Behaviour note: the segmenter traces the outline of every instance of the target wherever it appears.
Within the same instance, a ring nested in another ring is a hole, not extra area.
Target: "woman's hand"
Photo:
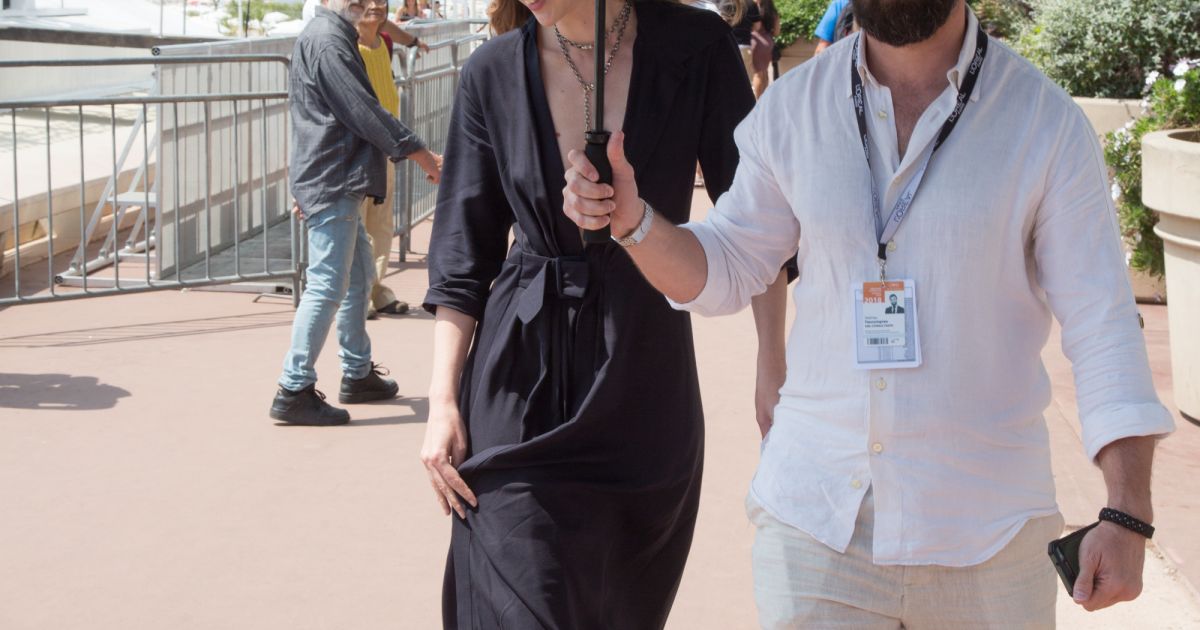
[[[613,237],[621,238],[633,232],[640,223],[645,210],[639,196],[633,168],[625,157],[623,145],[625,137],[623,132],[615,132],[610,139],[607,151],[613,175],[613,185],[598,184],[599,173],[582,151],[572,150],[568,156],[571,166],[564,175],[567,183],[563,191],[564,214],[582,229],[595,230],[610,224]]]
[[[426,468],[435,493],[446,516],[453,509],[460,518],[465,518],[465,511],[460,498],[474,507],[478,505],[476,497],[459,474],[456,468],[465,460],[467,447],[465,427],[457,404],[453,402],[431,402],[430,411],[421,457],[422,462]]]

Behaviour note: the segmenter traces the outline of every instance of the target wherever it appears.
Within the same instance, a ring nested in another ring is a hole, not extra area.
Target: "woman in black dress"
[[[590,47],[594,7],[590,0],[496,0],[490,15],[499,35],[474,52],[463,71],[452,117],[429,259],[430,288],[423,306],[437,315],[430,413],[422,456],[443,509],[456,511],[442,600],[446,628],[644,629],[664,626],[688,555],[698,506],[703,453],[703,421],[689,316],[670,307],[616,243],[584,247],[579,229],[562,214],[567,153],[581,147],[590,116],[584,105],[584,81],[594,65]],[[627,150],[645,197],[661,215],[679,224],[688,219],[697,159],[713,195],[729,188],[738,161],[732,131],[755,103],[730,29],[716,14],[661,0],[609,1],[609,66],[605,121],[628,134]],[[782,312],[764,319],[773,330],[769,351],[783,357]]]

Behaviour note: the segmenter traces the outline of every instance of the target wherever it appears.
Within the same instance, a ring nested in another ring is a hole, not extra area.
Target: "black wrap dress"
[[[424,305],[429,311],[448,306],[480,321],[461,383],[460,407],[469,436],[468,458],[458,469],[480,502],[464,521],[455,516],[443,596],[445,627],[465,629],[646,629],[663,627],[685,566],[697,513],[702,469],[703,420],[689,315],[673,310],[616,243],[584,248],[578,228],[562,213],[564,172],[539,67],[536,22],[493,39],[476,51],[465,66],[453,111],[429,259],[430,287]],[[738,162],[733,130],[754,105],[752,93],[731,30],[716,14],[671,3],[645,0],[635,4],[638,19],[628,106],[623,126],[642,197],[667,219],[680,224],[688,219],[697,159],[711,191],[722,192],[730,186]]]

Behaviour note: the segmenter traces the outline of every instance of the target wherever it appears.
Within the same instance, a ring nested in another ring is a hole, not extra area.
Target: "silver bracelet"
[[[650,229],[653,222],[654,212],[653,208],[644,200],[642,200],[644,211],[642,219],[638,227],[628,234],[623,237],[612,236],[613,240],[623,247],[629,247],[638,244],[643,241]]]

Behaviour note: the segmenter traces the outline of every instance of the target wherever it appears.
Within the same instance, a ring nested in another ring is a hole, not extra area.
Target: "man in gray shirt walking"
[[[291,345],[269,416],[289,424],[324,426],[348,423],[349,413],[328,404],[316,387],[315,363],[336,314],[343,376],[338,401],[344,404],[389,399],[397,394],[398,384],[383,377],[378,365],[371,361],[370,341],[365,330],[367,302],[375,274],[370,243],[360,216],[360,205],[383,199],[390,168],[387,160],[413,159],[435,184],[440,178],[440,158],[428,150],[418,136],[395,119],[376,99],[357,48],[358,35],[354,25],[364,14],[363,0],[328,0],[297,39],[292,55],[289,79],[289,101],[292,126],[289,165],[291,191],[308,232],[307,285],[294,319]]]

